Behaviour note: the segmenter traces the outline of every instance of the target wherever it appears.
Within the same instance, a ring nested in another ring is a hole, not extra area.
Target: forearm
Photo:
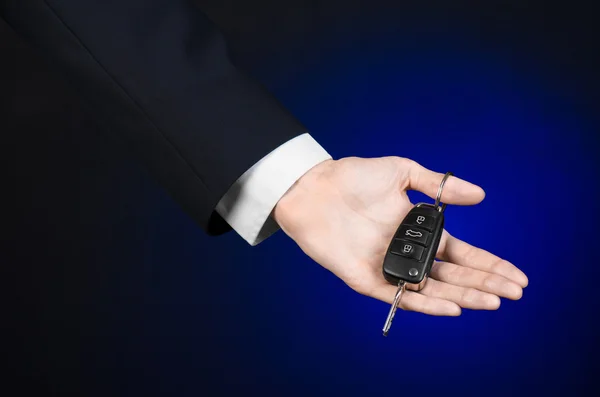
[[[159,0],[150,2],[142,0],[8,0],[1,3],[2,16],[14,30],[51,60],[98,113],[114,133],[124,138],[157,180],[195,220],[211,234],[218,234],[227,230],[213,211],[219,201],[239,177],[262,158],[285,142],[306,131],[262,86],[243,74],[230,62],[223,37],[210,21],[189,2],[184,0]]]

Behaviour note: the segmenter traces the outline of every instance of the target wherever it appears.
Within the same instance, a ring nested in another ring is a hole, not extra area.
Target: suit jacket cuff
[[[316,165],[324,161],[333,158],[307,132],[288,141],[270,153],[253,166],[238,179],[216,206],[216,210],[235,231],[251,245],[255,246],[277,231],[279,227],[271,215],[276,204],[287,191],[299,178]]]

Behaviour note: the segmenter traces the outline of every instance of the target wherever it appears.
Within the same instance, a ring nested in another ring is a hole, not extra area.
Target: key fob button
[[[395,240],[392,244],[390,248],[391,253],[420,261],[424,250],[423,246],[404,240]]]
[[[404,224],[413,225],[432,231],[434,227],[435,223],[435,219],[433,216],[422,213],[417,212],[409,213],[404,222]]]
[[[429,238],[431,234],[423,229],[408,225],[402,225],[399,230],[396,236],[397,239],[401,239],[413,241],[418,243],[424,246],[429,246]]]

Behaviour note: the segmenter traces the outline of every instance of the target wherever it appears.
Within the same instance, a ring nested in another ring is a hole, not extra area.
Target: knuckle
[[[500,274],[504,268],[506,268],[508,261],[499,258],[493,262],[490,267],[490,271],[494,273]]]
[[[448,283],[457,285],[460,282],[464,272],[462,268],[458,266],[452,266],[450,267],[449,267],[445,276],[446,279]]]
[[[411,180],[414,185],[417,185],[420,174],[418,171],[420,166],[417,162],[409,158],[399,157],[396,164],[400,173],[406,176]]]
[[[462,293],[461,296],[461,302],[468,305],[473,303],[477,299],[478,295],[478,291],[472,288],[465,288]]]
[[[489,274],[485,275],[482,281],[482,287],[489,291],[493,291],[496,289],[497,285],[496,277],[492,274]]]
[[[398,157],[396,158],[398,165],[399,165],[403,167],[410,167],[416,164],[417,163],[413,160],[405,157]]]
[[[459,284],[462,280],[464,273],[464,269],[458,266],[454,266],[451,270],[449,275],[450,281],[454,284]]]
[[[465,288],[464,288],[461,293],[460,295],[459,302],[461,306],[464,306],[464,303],[468,303],[469,302],[468,297],[469,293],[469,289]]]
[[[469,246],[463,256],[466,263],[467,263],[472,266],[476,266],[475,260],[478,254],[479,249],[473,246]]]

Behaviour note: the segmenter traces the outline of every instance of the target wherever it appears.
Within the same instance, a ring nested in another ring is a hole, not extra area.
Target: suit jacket
[[[219,235],[231,229],[215,209],[217,203],[240,176],[268,153],[306,130],[264,87],[238,69],[230,60],[224,38],[211,21],[188,0],[1,0],[0,14],[15,31],[38,50],[62,72],[109,127],[109,131],[123,137],[154,177],[182,207],[209,235]]]

